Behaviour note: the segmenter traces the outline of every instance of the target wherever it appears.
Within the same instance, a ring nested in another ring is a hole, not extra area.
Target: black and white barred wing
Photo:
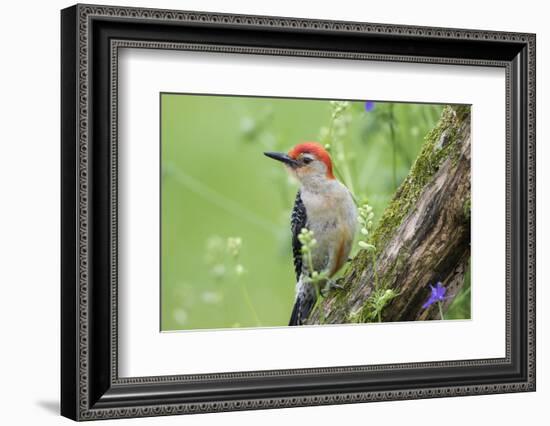
[[[291,217],[292,245],[294,265],[296,277],[296,281],[298,281],[302,272],[302,261],[301,244],[298,237],[302,229],[307,227],[307,215],[305,207],[302,201],[300,191],[298,191],[295,201]]]

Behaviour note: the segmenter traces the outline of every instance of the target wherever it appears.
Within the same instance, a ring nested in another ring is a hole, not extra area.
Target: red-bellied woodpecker
[[[312,273],[303,261],[301,246],[298,236],[303,228],[312,231],[317,242],[311,249],[311,255],[313,270],[323,274],[330,279],[346,262],[354,239],[357,221],[357,210],[350,191],[334,177],[332,163],[329,153],[319,143],[308,142],[297,145],[287,153],[265,152],[266,156],[284,163],[300,183],[291,217],[292,242],[294,262],[297,283],[295,301],[289,325],[301,325],[308,317],[316,302],[318,291],[309,278]]]

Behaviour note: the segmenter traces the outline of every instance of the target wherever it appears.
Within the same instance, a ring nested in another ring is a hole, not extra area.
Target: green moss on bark
[[[447,106],[443,111],[438,125],[426,136],[424,144],[420,153],[413,165],[410,173],[398,189],[372,234],[370,241],[380,252],[393,234],[404,218],[414,206],[423,188],[432,178],[444,160],[450,156],[458,158],[459,148],[456,143],[456,137],[459,121],[463,120],[469,108],[463,106],[453,107]]]

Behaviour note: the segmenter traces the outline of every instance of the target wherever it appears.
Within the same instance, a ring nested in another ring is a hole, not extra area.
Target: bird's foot
[[[321,294],[324,298],[325,297],[331,292],[335,290],[343,290],[344,288],[343,286],[337,283],[337,281],[328,279],[323,289],[321,289]]]

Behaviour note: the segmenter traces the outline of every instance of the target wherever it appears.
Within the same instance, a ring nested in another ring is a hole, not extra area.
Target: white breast
[[[313,251],[314,263],[316,270],[333,269],[337,260],[333,257],[342,250],[341,254],[347,258],[356,232],[357,216],[357,209],[349,191],[346,187],[336,180],[329,180],[325,185],[312,189],[301,187],[301,197],[306,209],[308,228],[314,232],[317,244]],[[345,245],[341,250],[341,244]]]

